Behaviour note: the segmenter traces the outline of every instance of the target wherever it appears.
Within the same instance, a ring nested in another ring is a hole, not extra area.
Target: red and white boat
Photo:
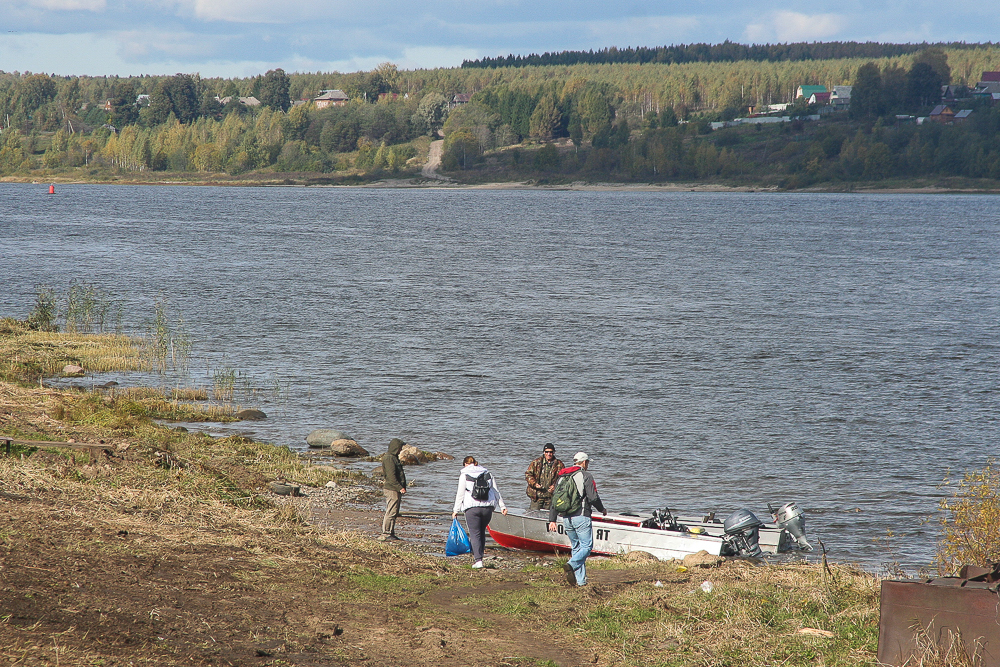
[[[608,514],[610,515],[593,517],[593,554],[610,556],[635,551],[644,551],[662,560],[681,558],[689,554],[705,551],[712,555],[721,555],[724,542],[722,538],[702,534],[643,527],[641,517]],[[548,511],[532,510],[509,510],[507,516],[495,512],[487,530],[497,544],[510,548],[533,551],[570,553],[570,539],[564,534],[562,524],[557,522],[557,531],[549,531]]]
[[[600,555],[614,555],[636,551],[649,553],[662,560],[681,558],[689,554],[705,551],[712,555],[760,557],[764,552],[781,553],[797,549],[811,550],[806,538],[804,517],[794,503],[788,503],[772,514],[776,523],[763,523],[748,509],[737,510],[724,521],[715,521],[713,517],[674,517],[669,510],[658,510],[648,517],[610,514],[593,516],[594,553]],[[568,553],[571,547],[560,521],[556,531],[549,531],[548,511],[530,510],[510,510],[506,516],[495,512],[488,528],[493,541],[502,546],[523,550]]]

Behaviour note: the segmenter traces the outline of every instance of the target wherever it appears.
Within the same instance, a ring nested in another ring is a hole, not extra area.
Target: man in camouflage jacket
[[[562,462],[555,457],[554,444],[546,443],[543,450],[543,455],[530,463],[525,474],[527,485],[526,493],[531,500],[530,509],[548,509],[550,505],[556,478],[559,472],[564,466]]]

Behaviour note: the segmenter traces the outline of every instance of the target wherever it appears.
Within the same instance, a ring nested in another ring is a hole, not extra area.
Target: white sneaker
[[[481,561],[477,561],[472,565],[472,569],[479,569],[483,568],[483,562]]]

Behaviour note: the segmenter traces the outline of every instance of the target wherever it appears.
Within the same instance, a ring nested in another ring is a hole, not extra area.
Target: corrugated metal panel
[[[1000,569],[966,568],[960,577],[947,577],[925,580],[887,580],[882,582],[878,652],[878,660],[885,665],[903,665],[920,659],[917,637],[922,634],[945,652],[951,649],[953,642],[961,641],[963,649],[978,667],[1000,667]]]

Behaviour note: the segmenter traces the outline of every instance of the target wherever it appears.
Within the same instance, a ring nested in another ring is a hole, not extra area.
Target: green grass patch
[[[629,606],[617,607],[603,606],[589,612],[581,626],[588,634],[601,640],[620,641],[630,635],[632,626],[651,622],[659,618],[659,613],[656,609]]]
[[[344,578],[357,586],[373,592],[383,592],[389,594],[397,594],[400,590],[401,581],[400,577],[382,574],[370,571],[362,572],[348,572],[343,574]]]
[[[490,612],[507,616],[526,618],[537,616],[539,609],[550,603],[547,595],[540,592],[520,590],[516,591],[507,591],[490,595],[476,596],[475,603],[488,608]]]

